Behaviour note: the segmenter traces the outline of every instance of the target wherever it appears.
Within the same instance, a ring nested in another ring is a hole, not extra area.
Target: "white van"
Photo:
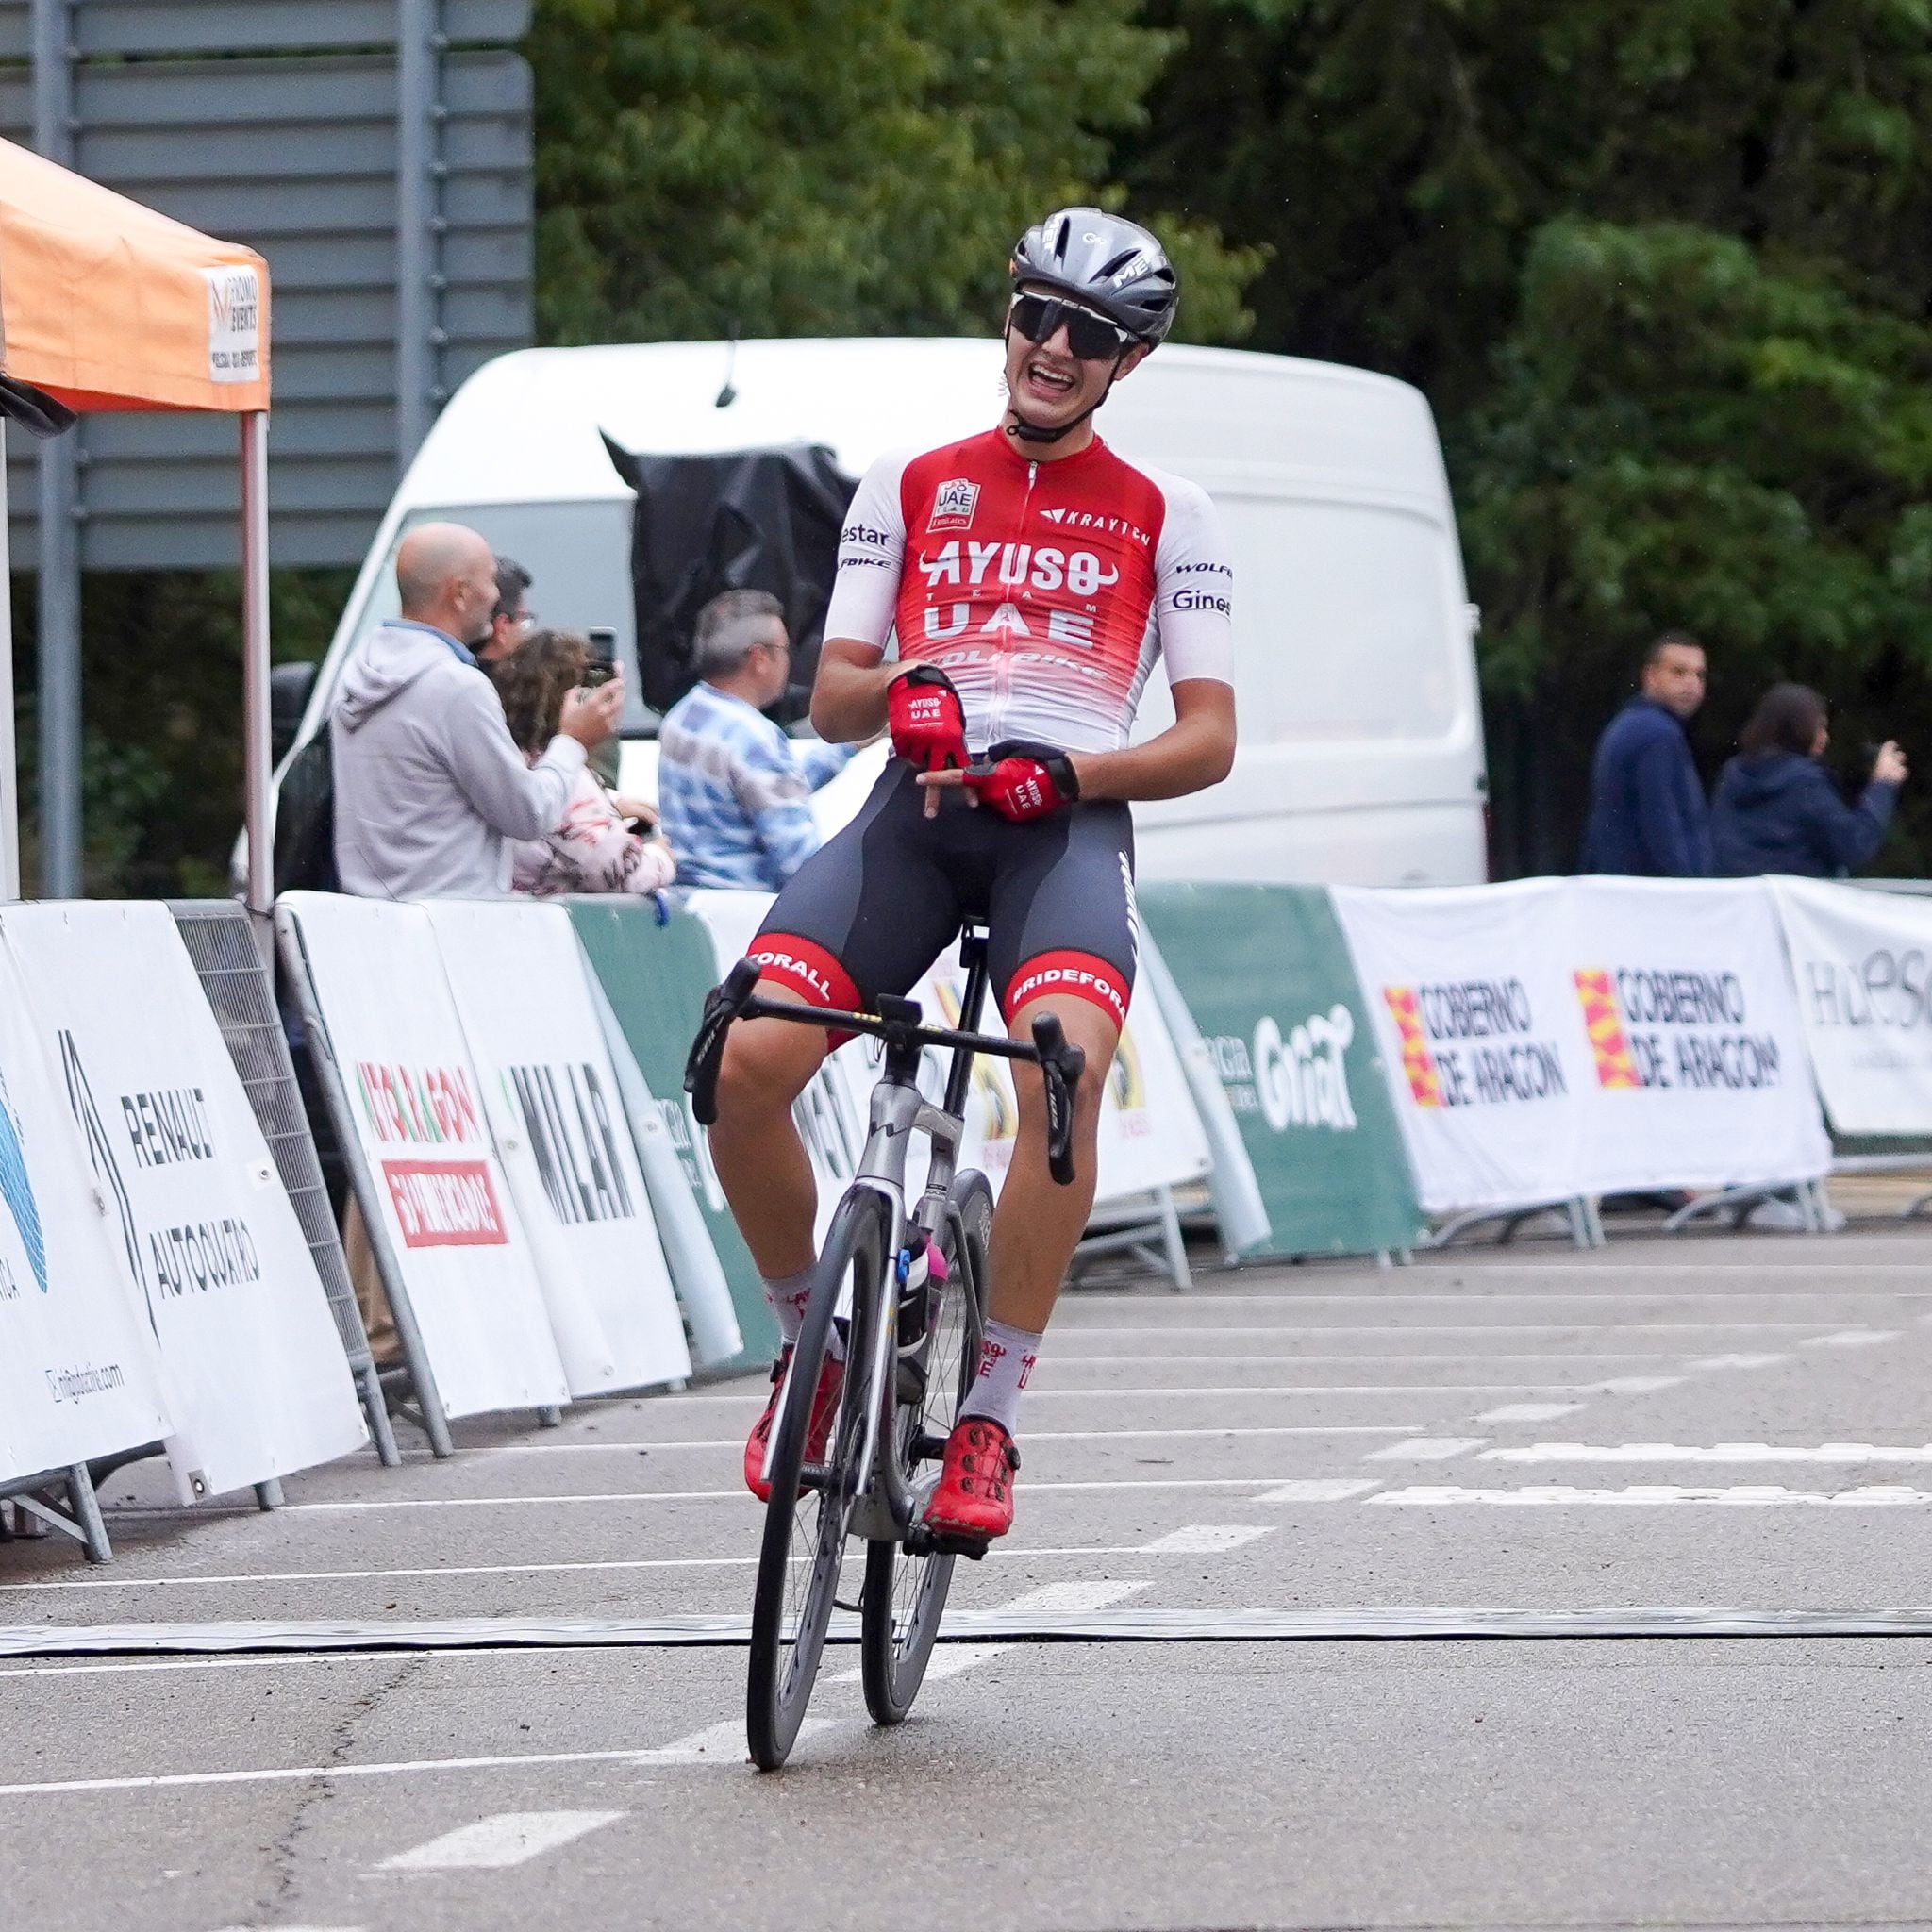
[[[1168,345],[1118,388],[1099,422],[1113,447],[1200,482],[1222,508],[1234,558],[1241,749],[1228,780],[1192,798],[1136,807],[1141,876],[1431,885],[1484,879],[1484,759],[1468,605],[1446,477],[1427,403],[1408,385],[1349,368],[1274,356]],[[549,625],[614,627],[634,696],[625,723],[625,788],[653,790],[652,718],[637,698],[630,556],[633,494],[619,479],[599,432],[630,452],[686,457],[818,443],[854,478],[886,449],[932,447],[990,426],[1001,408],[998,341],[913,338],[655,344],[515,352],[484,366],[451,398],[408,470],[376,536],[303,714],[298,743],[321,726],[343,664],[368,628],[395,611],[391,561],[401,535],[415,523],[449,518],[468,524],[535,574],[530,607]],[[1135,735],[1147,737],[1172,718],[1164,679],[1150,683]]]

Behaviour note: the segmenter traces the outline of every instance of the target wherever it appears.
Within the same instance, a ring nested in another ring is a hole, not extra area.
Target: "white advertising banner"
[[[1773,895],[1763,880],[1676,881],[1587,877],[1569,882],[1564,959],[1591,1057],[1592,1102],[1584,1164],[1589,1192],[1809,1180],[1826,1173],[1831,1156],[1785,961]]]
[[[1783,878],[1772,881],[1796,989],[1796,1003],[1820,1095],[1834,1129],[1848,1136],[1932,1134],[1932,899],[1872,891],[1834,883]]]
[[[174,920],[159,903],[18,905],[0,911],[0,935],[27,989],[27,1008],[85,1141],[134,1293],[161,1346],[176,1429],[168,1448],[177,1474],[192,1491],[222,1494],[349,1454],[367,1441],[366,1425],[319,1274]]]
[[[537,1257],[553,1327],[574,1398],[685,1379],[691,1371],[681,1318],[608,1051],[570,918],[561,908],[531,902],[441,902],[426,907],[468,1041],[516,1206]]]
[[[1823,1174],[1830,1161],[1768,891],[1760,882],[1654,881],[1591,878],[1419,891],[1337,889],[1333,895],[1384,1054],[1424,1207],[1436,1213],[1634,1190],[1805,1180]]]
[[[1096,1206],[1201,1178],[1211,1166],[1208,1142],[1177,1053],[1154,998],[1138,994],[1107,1077],[1099,1126]],[[874,1040],[849,1041],[833,1054],[796,1108],[820,1187],[820,1235],[862,1153],[881,1051]],[[1009,1165],[1018,1124],[1016,1097],[1006,1061],[988,1056],[975,1059],[959,1164],[982,1169],[997,1195]],[[690,909],[707,924],[717,948],[720,974],[743,956],[772,901],[770,895],[746,891],[701,891],[691,895]],[[911,991],[930,1024],[950,1026],[959,1022],[966,980],[954,951],[934,965]],[[940,1099],[950,1057],[928,1053],[924,1081],[931,1098]],[[923,1144],[908,1163],[908,1191],[924,1184]],[[1000,1019],[990,995],[981,1028],[1000,1031]]]
[[[29,1015],[26,992],[9,955],[0,947],[0,1480],[62,1468],[165,1439],[173,1430],[157,1341],[125,1282],[83,1146]]]
[[[570,1394],[533,1254],[493,1145],[484,1099],[426,909],[335,894],[293,892],[277,900],[276,921],[300,941],[348,1101],[358,1144],[375,1181],[381,1222],[399,1265],[443,1407],[450,1416],[562,1404]]]
[[[1419,1202],[1431,1214],[1560,1199],[1577,1193],[1593,1073],[1562,960],[1563,880],[1533,880],[1494,887],[1405,891],[1336,888],[1331,896],[1357,971],[1416,1177]]]

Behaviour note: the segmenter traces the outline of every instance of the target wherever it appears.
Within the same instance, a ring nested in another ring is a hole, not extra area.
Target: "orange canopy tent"
[[[262,258],[246,248],[211,239],[9,142],[0,141],[0,413],[45,434],[69,421],[63,411],[179,409],[227,412],[240,417],[244,663],[244,754],[251,908],[266,912],[272,896],[267,815],[269,765],[266,440],[269,378],[268,273]],[[18,896],[18,780],[13,731],[10,623],[7,600],[0,596],[0,899]],[[0,497],[0,582],[7,570],[4,497]]]

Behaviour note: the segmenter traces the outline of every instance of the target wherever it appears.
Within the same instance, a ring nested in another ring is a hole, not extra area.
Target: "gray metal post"
[[[74,1518],[90,1561],[102,1565],[112,1560],[112,1553],[89,1466],[81,1462],[67,1471],[67,1483]]]
[[[4,420],[0,420],[0,903],[20,896],[18,759],[14,723],[13,642],[10,564],[6,482],[6,443]]]
[[[441,208],[436,178],[441,38],[438,0],[397,0],[398,85],[396,235],[397,261],[397,398],[396,424],[398,465],[407,468],[428,431],[434,378],[433,333],[437,326],[435,228]]]
[[[244,804],[247,845],[246,903],[253,917],[257,945],[265,963],[273,963],[274,941],[270,922],[274,899],[270,668],[271,658],[268,541],[267,414],[261,411],[242,415],[240,425],[243,687]]]
[[[42,443],[39,471],[40,518],[38,625],[40,889],[42,898],[77,897],[81,874],[81,815],[80,569],[78,546],[78,431]],[[32,81],[35,147],[46,158],[67,167],[74,159],[74,60],[70,0],[31,0]]]

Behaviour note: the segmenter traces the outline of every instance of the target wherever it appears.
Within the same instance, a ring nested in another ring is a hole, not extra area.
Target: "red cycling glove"
[[[894,754],[923,772],[936,772],[969,764],[962,703],[956,689],[943,672],[928,664],[912,664],[888,684],[889,728]]]
[[[1013,741],[999,747],[1003,755],[995,761],[966,768],[965,783],[983,805],[988,805],[1009,821],[1024,822],[1044,817],[1079,798],[1078,778],[1070,758],[1054,746]]]

